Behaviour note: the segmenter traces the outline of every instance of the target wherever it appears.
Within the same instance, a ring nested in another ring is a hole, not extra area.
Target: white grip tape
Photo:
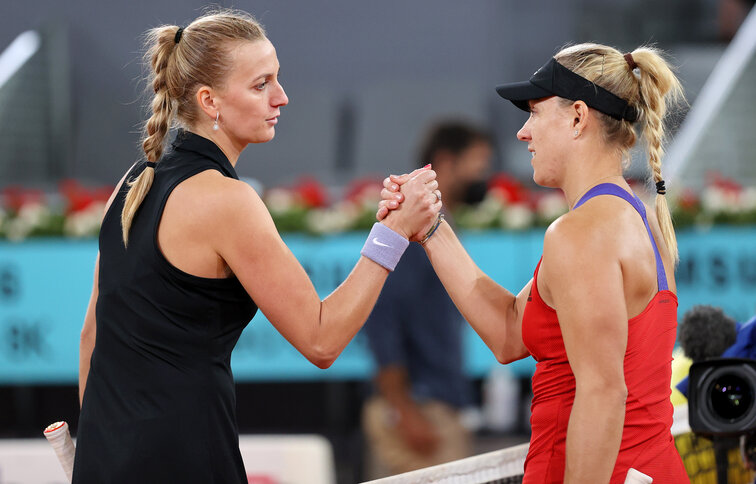
[[[70,483],[72,479],[72,475],[75,453],[75,448],[66,422],[56,422],[48,427],[44,432],[45,437],[52,446],[65,473]]]

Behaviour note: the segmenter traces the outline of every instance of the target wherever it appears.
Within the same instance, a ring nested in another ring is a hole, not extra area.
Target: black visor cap
[[[532,75],[529,81],[506,84],[496,87],[497,93],[502,97],[509,100],[516,106],[525,111],[530,111],[528,101],[553,96],[557,96],[575,101],[581,100],[591,107],[616,119],[622,119],[632,122],[637,119],[637,111],[623,99],[575,73],[558,63],[556,59],[552,58]]]

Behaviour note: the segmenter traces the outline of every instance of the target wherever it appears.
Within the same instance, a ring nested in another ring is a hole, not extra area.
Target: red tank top
[[[590,190],[574,208],[595,196],[608,194],[621,197],[633,205],[643,218],[653,245],[656,259],[659,290],[641,314],[628,320],[628,339],[624,362],[624,379],[628,391],[624,427],[620,449],[610,483],[623,484],[628,470],[633,468],[653,478],[653,482],[666,484],[689,483],[688,478],[670,432],[673,412],[670,396],[672,350],[676,339],[677,297],[667,287],[663,264],[649,227],[642,203],[617,185],[602,184]],[[522,334],[524,343],[537,363],[532,385],[534,394],[531,406],[531,442],[525,465],[524,484],[562,483],[564,476],[567,427],[575,394],[575,380],[567,357],[556,311],[543,301],[538,292],[538,277],[539,263],[535,271],[531,291],[523,313]]]

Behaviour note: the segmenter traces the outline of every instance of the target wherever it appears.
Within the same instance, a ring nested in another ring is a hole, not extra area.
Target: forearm
[[[416,405],[411,395],[411,391],[406,369],[400,366],[393,365],[381,368],[376,376],[376,384],[379,393],[389,404],[389,405],[400,413],[416,410]]]
[[[588,483],[609,483],[620,447],[624,423],[626,391],[624,387],[604,387],[591,389],[577,390],[568,425],[566,448],[565,484]]]
[[[95,264],[93,287],[85,316],[84,322],[80,336],[79,361],[79,400],[81,406],[90,368],[90,362],[96,339],[96,309],[99,292],[99,252]]]
[[[95,337],[94,334],[90,335],[86,335],[82,334],[80,339],[79,362],[79,401],[81,406],[90,368],[90,363],[92,352],[94,348]]]
[[[362,327],[369,316],[380,293],[389,271],[378,264],[364,257],[360,258],[352,271],[342,284],[320,303],[319,312],[311,341],[315,355],[313,363],[320,367],[328,367],[333,362]]]
[[[516,298],[514,294],[502,287],[481,271],[468,254],[448,224],[443,223],[424,247],[433,267],[448,293],[460,312],[500,361],[510,356],[506,348],[512,344],[519,349],[522,341],[510,341],[518,335],[508,335],[508,328],[516,324],[517,316]]]

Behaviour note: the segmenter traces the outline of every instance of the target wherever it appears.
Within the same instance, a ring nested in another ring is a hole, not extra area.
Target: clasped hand
[[[429,165],[407,174],[398,175],[391,175],[382,181],[384,186],[381,192],[381,199],[376,216],[377,220],[382,222],[410,240],[419,242],[433,226],[442,206],[441,196],[436,179],[436,174]]]

